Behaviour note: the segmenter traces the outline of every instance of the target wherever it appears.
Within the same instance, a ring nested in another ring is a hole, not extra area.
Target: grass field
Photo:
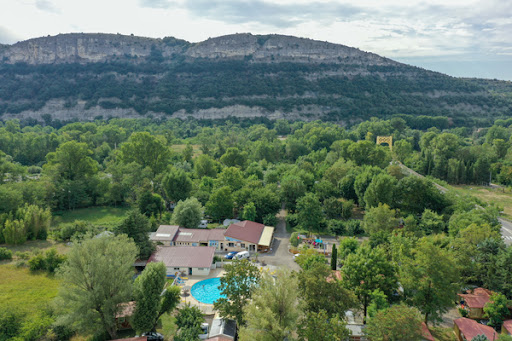
[[[499,206],[503,208],[503,216],[507,218],[512,219],[512,193],[510,189],[493,188],[485,186],[462,185],[464,186],[450,186],[460,193],[473,196],[487,203],[494,203]]]
[[[31,251],[35,249],[38,249],[43,251],[51,248],[55,247],[59,253],[65,254],[69,250],[69,246],[66,245],[66,243],[58,242],[51,240],[30,240],[21,245],[14,245],[0,244],[0,247],[4,247],[11,250],[13,253],[18,252],[22,252]]]
[[[45,307],[57,294],[60,281],[53,277],[42,274],[31,274],[27,268],[17,268],[10,264],[0,265],[0,310],[15,310],[28,315],[35,315]]]
[[[107,227],[113,227],[118,225],[124,218],[126,214],[131,208],[121,207],[116,208],[112,207],[92,207],[90,208],[84,208],[71,211],[62,211],[54,214],[53,222],[53,226],[74,222],[76,220],[83,220],[92,223],[92,224]]]

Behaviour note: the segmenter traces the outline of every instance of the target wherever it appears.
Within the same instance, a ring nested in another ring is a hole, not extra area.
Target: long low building
[[[206,246],[213,247],[218,251],[239,251],[246,250],[250,252],[267,252],[271,247],[274,235],[274,227],[266,226],[262,224],[245,220],[247,221],[237,222],[232,224],[226,229],[222,228],[212,229],[194,229],[184,228],[173,225],[161,225],[156,232],[151,235],[150,240],[159,243],[164,246]]]
[[[159,246],[157,249],[149,259],[147,263],[154,262],[163,262],[167,269],[167,275],[174,275],[178,272],[182,272],[188,275],[201,276],[205,276],[209,275],[213,260],[215,251],[215,247],[202,247],[188,246],[166,247]]]
[[[246,250],[250,252],[268,252],[271,247],[274,235],[274,227],[266,226],[262,224],[246,220],[241,222],[231,224],[224,234],[227,244],[224,249],[227,251],[237,251]]]

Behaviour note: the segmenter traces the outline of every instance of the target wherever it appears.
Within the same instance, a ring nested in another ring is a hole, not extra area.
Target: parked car
[[[208,226],[208,220],[201,220],[200,225],[199,223],[198,228],[207,228]]]
[[[242,252],[238,252],[233,258],[234,259],[240,260],[241,259],[249,259],[250,255],[248,251],[240,251]]]
[[[145,332],[147,333],[142,333],[141,337],[142,336],[146,336],[147,337],[147,341],[163,341],[164,339],[163,335],[159,333],[155,332]]]
[[[225,255],[225,259],[233,259],[233,257],[239,252],[233,251]]]

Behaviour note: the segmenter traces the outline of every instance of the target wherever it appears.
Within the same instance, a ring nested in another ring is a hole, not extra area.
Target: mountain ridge
[[[230,116],[280,118],[309,120],[316,119],[330,120],[343,124],[360,121],[372,117],[388,117],[398,114],[436,116],[445,116],[456,125],[464,122],[491,121],[496,118],[512,115],[512,86],[508,83],[491,84],[480,80],[462,79],[397,62],[379,55],[343,45],[292,36],[241,33],[211,38],[201,42],[193,43],[172,37],[151,38],[128,35],[97,33],[71,33],[54,36],[35,38],[9,45],[0,46],[0,118],[42,119],[43,115],[52,115],[59,119],[93,119],[99,117],[138,117],[142,116],[216,119]]]
[[[17,63],[22,62],[33,64],[106,62],[115,59],[119,60],[125,58],[129,60],[134,57],[149,57],[153,49],[159,49],[163,56],[169,58],[181,54],[190,58],[204,58],[208,59],[223,58],[231,58],[240,59],[252,55],[253,61],[260,61],[265,62],[273,57],[279,57],[280,61],[347,63],[342,58],[348,59],[352,62],[356,62],[366,56],[364,61],[373,65],[395,65],[399,63],[373,53],[342,45],[305,38],[277,34],[265,35],[253,35],[249,33],[240,33],[211,38],[200,42],[194,43],[172,37],[158,38],[141,37],[129,35],[97,33],[67,33],[52,36],[33,38],[10,45],[5,45],[0,52],[0,60],[4,63]]]

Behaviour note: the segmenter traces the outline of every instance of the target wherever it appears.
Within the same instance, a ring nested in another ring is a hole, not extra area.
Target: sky
[[[235,33],[249,32],[253,34],[281,34],[299,36],[351,46],[402,62],[460,77],[476,77],[512,80],[512,0],[486,0],[482,1],[464,0],[360,0],[356,1],[332,0],[122,0],[0,0],[0,43],[9,44],[35,37],[73,32],[130,34],[159,38],[170,36],[195,42],[218,36]]]

